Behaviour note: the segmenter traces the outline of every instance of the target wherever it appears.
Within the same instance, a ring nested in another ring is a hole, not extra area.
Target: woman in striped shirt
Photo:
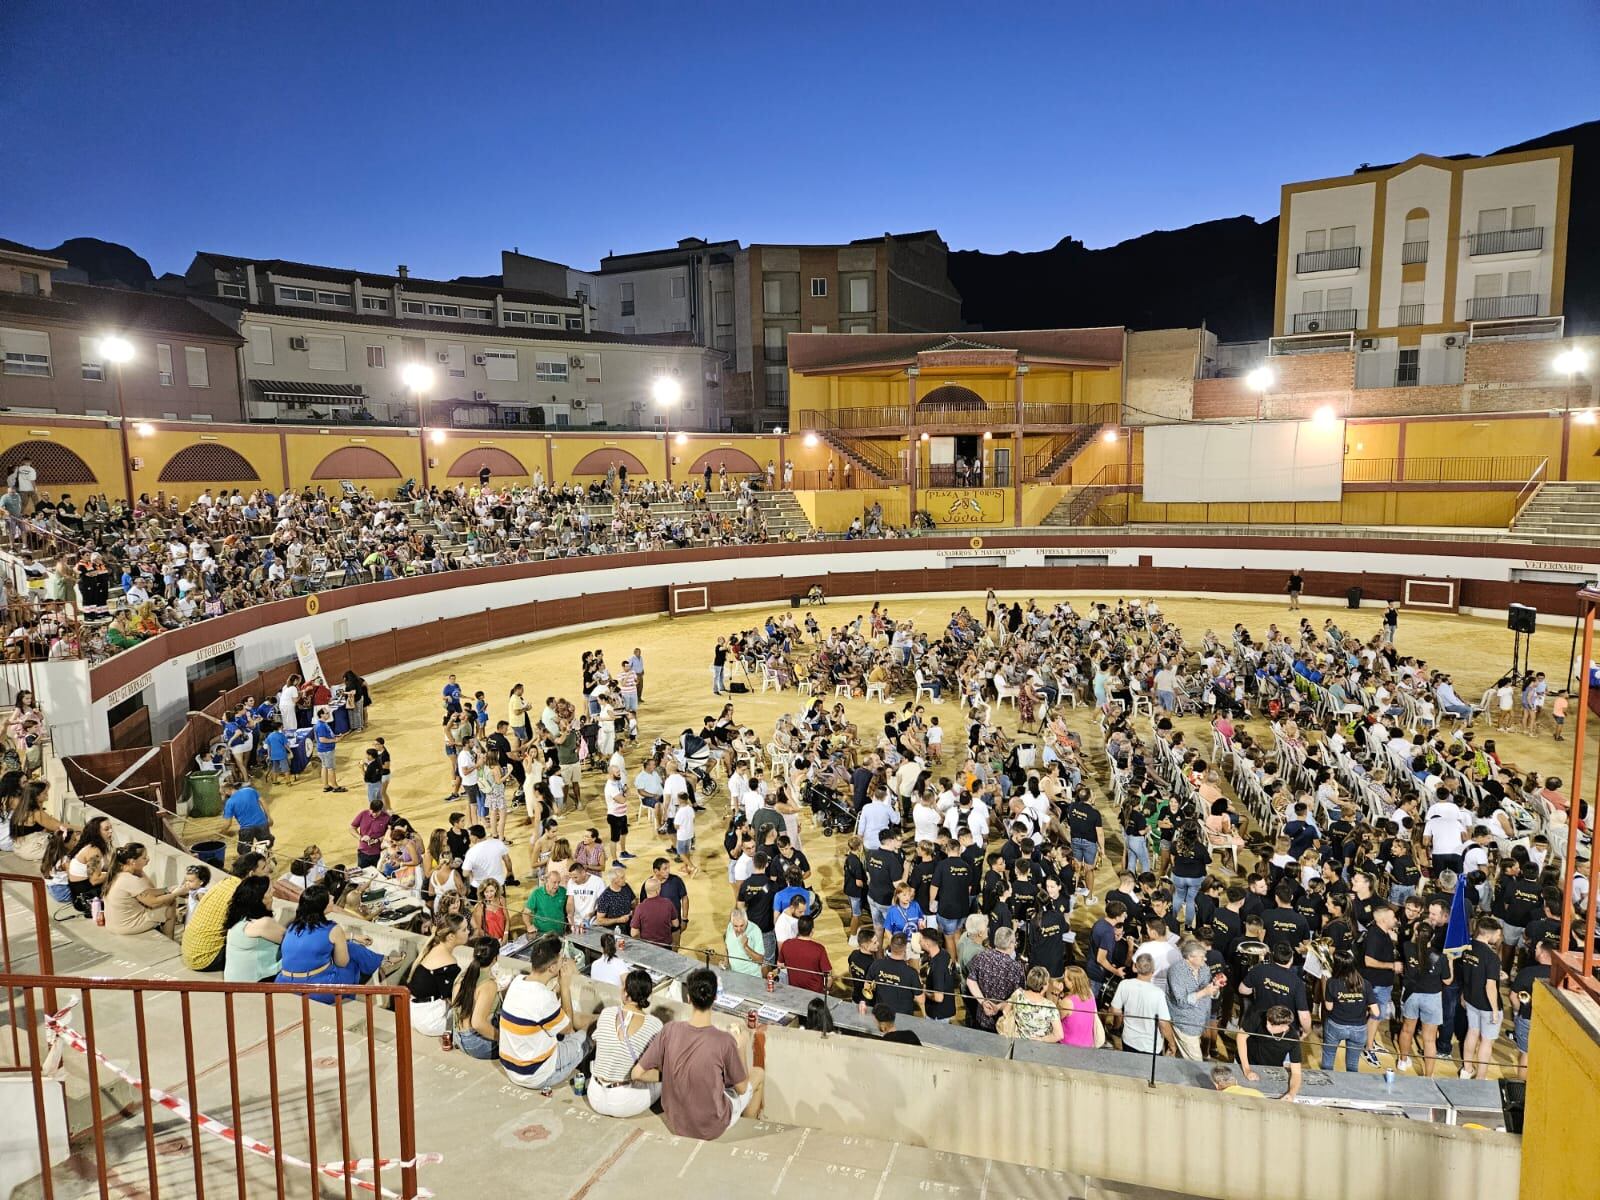
[[[602,1115],[624,1118],[641,1115],[659,1099],[660,1083],[628,1083],[633,1068],[662,1027],[661,1021],[647,1011],[653,986],[649,973],[636,967],[623,979],[620,1003],[606,1007],[600,1013],[593,1030],[595,1050],[588,1100],[594,1111]]]

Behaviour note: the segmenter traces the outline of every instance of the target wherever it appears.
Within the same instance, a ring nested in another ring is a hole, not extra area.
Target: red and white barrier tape
[[[146,1091],[153,1102],[227,1142],[236,1143],[256,1156],[282,1161],[288,1168],[313,1169],[319,1174],[334,1179],[380,1168],[387,1170],[438,1164],[444,1157],[436,1153],[420,1154],[409,1160],[386,1158],[378,1161],[368,1158],[317,1165],[276,1150],[271,1146],[205,1114],[195,1114],[185,1100],[153,1087],[146,1088],[143,1081],[97,1050],[92,1052],[99,1065],[137,1090]],[[46,1016],[46,1024],[54,1042],[57,1038],[86,1056],[91,1053],[86,1038],[64,1021],[65,1016],[79,1002],[75,998],[57,1014]],[[367,1180],[353,1179],[351,1184],[364,1191],[380,1195],[388,1200],[408,1200]],[[434,1193],[419,1187],[410,1200],[431,1200]]]

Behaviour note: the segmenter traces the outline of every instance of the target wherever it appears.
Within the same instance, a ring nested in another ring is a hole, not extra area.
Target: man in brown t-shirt
[[[633,937],[670,949],[673,943],[673,935],[679,929],[678,907],[672,900],[661,893],[661,883],[652,876],[643,886],[643,898],[633,912],[629,931]]]
[[[761,1111],[764,1074],[760,1068],[743,1065],[742,1038],[712,1026],[711,1015],[718,988],[716,973],[704,968],[689,973],[682,987],[693,1009],[687,1020],[668,1023],[654,1039],[631,1072],[636,1082],[662,1082],[662,1110],[667,1127],[677,1136],[713,1140],[721,1136],[745,1113],[756,1119]]]

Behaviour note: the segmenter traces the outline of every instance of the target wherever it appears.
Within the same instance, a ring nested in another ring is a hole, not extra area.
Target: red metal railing
[[[1589,664],[1593,661],[1596,617],[1600,610],[1600,589],[1586,587],[1579,591],[1581,640],[1581,655],[1576,659],[1579,681],[1573,737],[1573,765],[1568,813],[1567,841],[1562,859],[1567,878],[1563,880],[1561,919],[1557,952],[1552,961],[1552,985],[1579,987],[1600,1001],[1600,984],[1595,975],[1596,887],[1600,882],[1600,856],[1595,856],[1592,846],[1587,869],[1589,902],[1582,922],[1581,951],[1570,951],[1575,924],[1572,877],[1579,868],[1580,818],[1586,793],[1589,798],[1591,815],[1600,780],[1591,789],[1584,755],[1588,747],[1591,691]]]
[[[418,1196],[410,994],[403,988],[359,985],[235,983],[57,976],[50,952],[48,898],[40,879],[0,874],[0,885],[24,884],[31,888],[38,966],[34,973],[19,973],[7,916],[0,905],[0,983],[11,1013],[11,1070],[31,1073],[39,1160],[39,1195],[54,1200],[60,1143],[50,1137],[48,1084],[43,1072],[52,1039],[65,1040],[64,1062],[72,1070],[80,1056],[88,1084],[89,1126],[74,1128],[69,1110],[68,1144],[93,1139],[93,1163],[76,1153],[71,1181],[76,1195],[86,1164],[93,1168],[100,1196],[143,1194],[159,1200],[163,1187],[204,1200],[207,1184],[238,1197],[300,1195],[304,1175],[315,1197],[341,1185],[345,1196],[388,1195],[383,1177],[399,1178],[399,1197]],[[375,1012],[385,1002],[393,1003],[393,1078],[380,1081]],[[164,1087],[152,1072],[152,1052],[172,1048],[181,1029],[181,1082]],[[196,1061],[196,1030],[223,1031],[226,1045],[212,1062]],[[112,1161],[106,1149],[132,1130],[141,1137],[144,1179],[139,1179],[139,1148]],[[258,997],[264,1034],[258,1042],[241,1047],[240,1034]],[[158,1125],[158,1110],[187,1120],[188,1147],[172,1142],[169,1125]],[[118,1106],[106,1092],[120,1086],[136,1093],[132,1102]],[[318,1033],[318,1014],[329,1014],[333,1045]],[[359,1003],[363,1024],[347,1029],[346,1009]],[[295,1057],[303,1060],[303,1087],[289,1082]],[[338,1160],[324,1162],[330,1129],[338,1147]],[[249,1059],[264,1050],[264,1071],[249,1072]],[[398,1157],[383,1157],[386,1124]],[[312,995],[334,995],[334,1005],[313,1007]],[[259,1158],[271,1171],[251,1173],[246,1165]],[[187,1152],[188,1168],[177,1168],[173,1150]],[[64,1013],[58,997],[74,994]],[[303,1126],[304,1151],[294,1132]]]

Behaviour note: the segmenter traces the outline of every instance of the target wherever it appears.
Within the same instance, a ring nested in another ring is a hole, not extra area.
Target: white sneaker
[[[1396,1066],[1397,1071],[1403,1072],[1410,1071],[1412,1067],[1412,1059],[1409,1057],[1402,1057],[1397,1061]]]
[[[1459,1077],[1462,1079],[1471,1079],[1475,1077],[1472,1069],[1468,1067],[1462,1067],[1459,1072]]]

